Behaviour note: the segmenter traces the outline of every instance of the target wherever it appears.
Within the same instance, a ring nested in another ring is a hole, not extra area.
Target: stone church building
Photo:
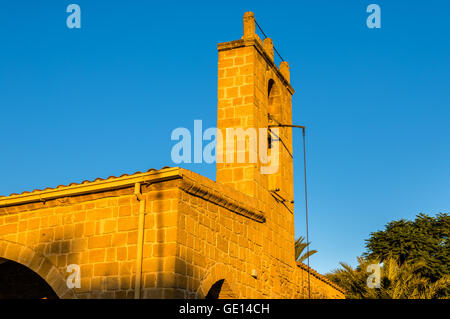
[[[72,184],[0,197],[0,298],[310,298],[344,298],[343,291],[324,277],[305,265],[295,261],[294,250],[295,235],[294,230],[292,137],[292,128],[280,127],[279,137],[271,143],[284,143],[279,149],[279,170],[273,174],[261,174],[261,163],[217,163],[216,181],[178,167],[160,169]],[[294,90],[290,83],[288,62],[275,65],[273,43],[268,37],[263,42],[255,32],[255,21],[253,13],[244,14],[244,28],[242,39],[218,44],[218,129],[235,128],[268,128],[273,121],[292,125],[291,100]]]

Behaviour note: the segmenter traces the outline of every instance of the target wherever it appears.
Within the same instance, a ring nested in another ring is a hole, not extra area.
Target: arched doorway
[[[225,279],[222,279],[217,281],[211,286],[205,298],[206,299],[233,299],[237,298],[235,297],[231,288],[228,283]]]
[[[45,280],[32,270],[18,263],[4,258],[0,258],[0,299],[58,299],[58,297],[51,287],[47,284]]]

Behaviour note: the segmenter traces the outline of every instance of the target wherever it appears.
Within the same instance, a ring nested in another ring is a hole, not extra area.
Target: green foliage
[[[309,252],[303,253],[303,252],[310,244],[310,242],[307,243],[303,241],[306,239],[302,236],[301,236],[296,240],[295,245],[295,260],[299,262],[302,262],[312,255],[318,252],[316,251],[318,250],[309,250]]]
[[[435,217],[431,217],[424,214],[419,214],[414,221],[401,220],[391,222],[387,224],[385,230],[374,232],[366,242],[367,252],[363,255],[370,259],[378,259],[383,261],[390,256],[396,257],[400,263],[408,262],[412,263],[422,262],[426,263],[420,271],[421,275],[433,281],[435,281],[445,275],[450,275],[450,245],[449,241],[450,227],[450,215],[441,213]]]
[[[344,263],[340,263],[342,267],[327,275],[330,279],[347,291],[347,298],[450,298],[450,249],[449,245],[450,217],[447,213],[441,213],[433,217],[423,214],[417,215],[414,221],[404,220],[393,221],[387,224],[384,230],[374,232],[366,242],[367,251],[358,259],[358,265],[356,269]],[[366,271],[369,264],[382,264],[381,271],[381,287],[377,289],[368,287],[367,279],[370,274]]]
[[[411,263],[407,262],[400,263],[397,258],[387,257],[381,265],[380,288],[369,288],[367,281],[371,273],[368,269],[369,264],[379,264],[378,260],[371,260],[360,257],[358,259],[358,266],[354,269],[345,263],[341,263],[342,268],[334,271],[326,275],[329,279],[337,284],[346,291],[346,298],[353,299],[422,299],[445,298],[445,290],[450,284],[450,276],[446,275],[434,282],[420,275],[421,272],[425,266],[424,262]]]

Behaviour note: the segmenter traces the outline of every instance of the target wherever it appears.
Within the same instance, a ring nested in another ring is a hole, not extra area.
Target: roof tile
[[[105,179],[99,177],[91,181],[89,180],[85,180],[80,183],[75,183],[73,182],[67,185],[59,185],[56,187],[48,187],[44,189],[35,189],[32,191],[24,191],[21,193],[12,193],[8,196],[4,196],[0,195],[0,198],[4,198],[6,197],[19,195],[30,194],[36,192],[44,191],[49,190],[56,189],[73,186],[91,183],[106,180],[128,176],[134,176],[132,175],[142,174],[142,172],[138,171],[132,174],[122,174],[122,175],[118,177],[114,176],[109,176],[109,177]],[[157,169],[151,168],[150,169],[145,172],[157,171]],[[160,169],[163,169],[170,168],[170,166],[165,166]]]

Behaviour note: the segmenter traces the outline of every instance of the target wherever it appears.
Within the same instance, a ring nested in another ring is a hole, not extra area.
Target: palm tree
[[[306,239],[302,236],[300,236],[295,242],[295,260],[299,262],[302,262],[312,255],[318,252],[316,251],[318,250],[308,250],[310,251],[303,254],[303,251],[309,246],[310,242],[307,243],[303,241]]]
[[[380,288],[368,288],[367,279],[370,274],[367,270],[370,264],[379,264],[378,260],[370,260],[360,257],[357,259],[358,265],[354,270],[349,264],[341,263],[342,269],[338,269],[327,275],[329,279],[337,284],[346,291],[346,297],[352,299],[432,299],[444,297],[443,291],[450,285],[450,276],[446,275],[434,282],[420,275],[420,270],[427,266],[424,262],[420,262],[410,263],[406,262],[400,263],[396,258],[390,257],[384,260],[381,266]]]

